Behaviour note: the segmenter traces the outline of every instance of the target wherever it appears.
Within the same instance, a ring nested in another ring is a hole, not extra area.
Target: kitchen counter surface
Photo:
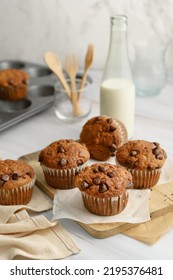
[[[82,127],[86,120],[93,116],[99,115],[99,88],[101,73],[100,71],[90,71],[90,75],[93,79],[93,84],[91,88],[92,104],[92,110],[89,116],[85,119],[74,124],[64,123],[57,119],[54,112],[54,108],[52,107],[40,113],[5,130],[0,133],[0,157],[4,159],[9,158],[16,159],[23,155],[31,153],[41,149],[57,139],[67,138],[78,139]],[[67,220],[61,220],[61,223],[64,227],[71,235],[81,249],[81,252],[68,258],[73,260],[96,259],[94,260],[105,259],[117,259],[121,260],[126,259],[132,260],[137,259],[173,259],[172,243],[173,235],[173,229],[164,235],[158,242],[153,245],[148,245],[128,237],[122,234],[118,234],[109,238],[101,239],[97,239],[89,235],[80,225],[73,221]],[[133,138],[159,142],[166,151],[169,159],[173,161],[173,84],[167,83],[165,87],[159,95],[154,97],[136,97],[135,130]],[[51,211],[44,214],[51,219],[52,215]]]

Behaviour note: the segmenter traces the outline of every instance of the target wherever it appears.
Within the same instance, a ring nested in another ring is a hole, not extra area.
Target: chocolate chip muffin
[[[127,168],[131,173],[133,177],[134,188],[142,188],[140,189],[148,188],[152,188],[158,181],[160,177],[162,167],[164,164],[167,157],[165,150],[161,148],[159,143],[142,140],[132,140],[122,145],[122,146],[117,149],[116,156],[116,160],[118,164]]]
[[[127,141],[127,132],[125,126],[119,121],[106,116],[101,115],[103,116],[97,116],[92,118],[85,123],[80,134],[80,143],[85,143],[90,153],[91,158],[101,161],[105,161],[111,157],[115,156],[116,149],[120,146]]]
[[[0,99],[3,100],[15,101],[20,100],[26,97],[27,95],[27,85],[29,77],[29,75],[25,72],[19,69],[2,69],[4,70],[0,70]]]
[[[133,187],[132,181],[132,177],[130,173],[126,168],[107,163],[95,163],[87,167],[76,175],[75,182],[75,186],[78,187],[81,192],[83,201],[86,208],[91,212],[95,214],[100,215],[106,216],[113,215],[120,213],[126,207],[128,200],[128,189]]]
[[[35,174],[33,169],[29,164],[17,160],[13,160],[7,159],[5,160],[0,160],[0,204],[3,205],[15,205],[26,204],[31,200],[33,187],[35,182]]]
[[[39,157],[39,161],[43,170],[44,175],[46,181],[51,187],[59,189],[68,189],[74,187],[74,180],[76,173],[80,171],[84,167],[90,156],[87,148],[83,145],[71,139],[62,139],[52,143],[46,147],[40,152]]]

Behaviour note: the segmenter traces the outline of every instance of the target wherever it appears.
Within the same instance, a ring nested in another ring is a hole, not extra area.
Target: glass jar
[[[76,91],[75,93],[77,96],[77,102],[76,113],[74,112],[74,108],[72,100],[69,99],[65,91],[60,82],[55,83],[55,103],[54,101],[55,112],[56,116],[61,120],[68,122],[75,122],[88,116],[88,115],[91,111],[91,104],[92,106],[91,99],[91,87],[92,81],[90,77],[87,78],[86,82],[82,91],[80,90],[81,84],[81,77],[77,76],[76,81],[75,79],[76,87]],[[71,87],[71,83],[70,79],[66,78],[66,81],[69,87],[70,89]],[[74,94],[72,91],[71,94]]]
[[[151,96],[158,95],[161,91],[165,85],[166,81],[167,72],[166,69],[165,61],[166,45],[162,45],[160,42],[144,43],[140,42],[142,43],[136,43],[134,46],[135,54],[135,58],[133,67],[134,73],[134,77],[136,88],[136,92],[138,96]]]

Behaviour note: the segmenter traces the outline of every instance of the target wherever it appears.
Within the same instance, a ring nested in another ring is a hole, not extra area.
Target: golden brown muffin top
[[[13,160],[7,159],[5,160],[0,160],[0,188],[3,189],[10,189],[19,187],[24,185],[32,181],[32,180],[35,176],[35,174],[33,168],[28,164],[24,162],[22,162],[18,160]]]
[[[75,168],[85,163],[90,157],[89,153],[86,147],[83,145],[71,139],[62,139],[52,143],[46,147],[40,152],[39,157],[39,162],[47,167],[55,169],[62,169]]]
[[[80,191],[84,192],[89,195],[96,197],[100,197],[104,198],[109,197],[118,196],[125,192],[126,190],[127,189],[132,188],[133,184],[132,183],[132,176],[131,174],[126,168],[107,163],[96,163],[89,166],[88,166],[83,170],[78,173],[75,178],[75,186],[79,188],[81,190]]]
[[[155,142],[151,142],[143,140],[132,140],[128,142],[127,142],[117,149],[116,158],[119,164],[128,168],[143,170],[151,170],[161,168],[165,162],[165,161],[167,157],[166,152],[161,148],[159,143]]]
[[[115,156],[116,149],[121,145],[127,141],[127,132],[125,126],[120,121],[116,120],[104,115],[100,116],[97,116],[90,119],[86,122],[82,129],[80,136],[80,142],[85,144],[87,147],[90,153],[91,158],[102,161],[108,160],[111,156]]]
[[[11,86],[15,87],[20,85],[23,84],[27,84],[29,77],[29,75],[25,72],[19,69],[2,69],[4,70],[0,70],[0,85],[6,87]]]

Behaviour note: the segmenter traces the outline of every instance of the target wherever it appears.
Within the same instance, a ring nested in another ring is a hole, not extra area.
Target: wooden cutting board
[[[150,211],[151,221],[156,218],[164,215],[172,211],[173,211],[173,180],[169,183],[156,186],[152,189],[149,203],[149,207]],[[78,222],[88,233],[94,237],[99,238],[104,238],[109,237],[122,232],[140,224],[123,223],[89,224],[85,224]],[[37,186],[53,200],[55,194],[57,190],[51,187],[46,183],[42,170],[38,161],[38,156],[39,152],[29,154],[25,155],[19,158],[20,160],[28,162],[34,169],[36,173],[37,178],[36,183]]]

